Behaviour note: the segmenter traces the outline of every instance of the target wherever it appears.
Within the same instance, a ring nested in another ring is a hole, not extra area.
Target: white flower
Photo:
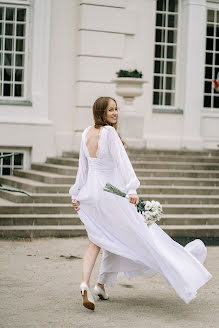
[[[145,206],[145,210],[148,211],[151,209],[151,202],[150,201],[146,201]]]

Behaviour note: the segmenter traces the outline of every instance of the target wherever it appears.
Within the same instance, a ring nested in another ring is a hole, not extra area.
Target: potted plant
[[[135,97],[140,96],[141,96],[143,92],[143,88],[142,87],[143,85],[146,81],[143,80],[143,76],[142,72],[141,72],[136,69],[132,70],[133,69],[125,70],[121,69],[115,74],[117,74],[117,78],[113,79],[113,83],[114,82],[116,87],[115,90],[116,94],[123,97],[126,105],[127,104],[132,105]]]

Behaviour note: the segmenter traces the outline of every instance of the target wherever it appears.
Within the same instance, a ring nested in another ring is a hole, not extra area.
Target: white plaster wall
[[[122,68],[136,68],[143,72],[144,78],[147,82],[144,86],[144,91],[142,96],[135,99],[136,112],[139,117],[144,120],[144,127],[140,137],[146,141],[141,142],[148,147],[167,148],[179,148],[181,145],[181,138],[183,131],[183,119],[182,115],[174,114],[162,114],[152,113],[153,62],[154,58],[154,40],[155,8],[156,2],[153,0],[138,0],[138,2],[130,0],[118,1],[111,0],[107,1],[107,6],[105,0],[81,1],[79,7],[80,17],[78,33],[77,76],[77,81],[76,92],[77,96],[76,111],[75,148],[79,148],[79,143],[81,132],[86,125],[93,124],[92,105],[97,97],[105,95],[109,95],[115,97],[120,107],[124,105],[123,99],[115,94],[115,87],[111,80],[116,77],[115,72]],[[127,143],[134,146],[138,140],[130,140],[126,139]],[[128,122],[127,129],[131,131],[132,128]],[[138,120],[133,120],[134,124],[138,124]]]

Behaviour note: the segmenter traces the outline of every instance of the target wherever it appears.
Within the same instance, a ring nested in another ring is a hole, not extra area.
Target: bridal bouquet
[[[162,206],[159,202],[153,200],[151,201],[145,201],[141,199],[140,199],[138,204],[137,207],[137,211],[141,213],[142,214],[144,218],[144,222],[148,225],[150,225],[156,222],[157,221],[159,221],[163,213]],[[104,190],[123,197],[128,198],[129,198],[129,196],[114,186],[109,183],[106,183]]]

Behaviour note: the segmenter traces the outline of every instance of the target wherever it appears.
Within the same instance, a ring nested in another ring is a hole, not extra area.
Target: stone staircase
[[[128,154],[137,175],[141,183],[138,193],[140,198],[151,200],[158,200],[163,206],[164,214],[162,219],[158,223],[165,232],[178,242],[185,243],[196,238],[200,238],[207,244],[219,244],[219,150],[194,152],[184,151],[136,150],[129,148]],[[77,214],[71,204],[71,199],[68,193],[69,188],[75,181],[78,165],[78,153],[63,152],[62,157],[47,158],[46,163],[33,163],[30,170],[14,170],[13,176],[2,176],[0,180],[3,185],[24,190],[31,194],[32,198],[23,194],[0,191],[0,236],[5,238],[16,237],[70,237],[86,235],[86,231]]]

